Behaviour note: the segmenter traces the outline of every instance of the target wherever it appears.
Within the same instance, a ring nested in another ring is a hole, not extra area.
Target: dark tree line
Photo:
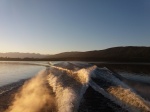
[[[150,62],[150,58],[129,58],[119,57],[105,58],[97,58],[93,57],[87,58],[72,57],[60,58],[14,58],[0,57],[0,61],[98,61],[113,62]]]

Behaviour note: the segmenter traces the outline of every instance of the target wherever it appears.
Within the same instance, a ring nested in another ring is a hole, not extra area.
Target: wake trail
[[[95,72],[95,74],[93,78],[96,78],[96,82],[93,81],[94,79],[90,81],[90,86],[97,91],[113,101],[117,104],[126,109],[129,111],[134,112],[143,111],[141,112],[146,112],[150,111],[150,103],[137,94],[127,85],[121,81],[110,71],[106,68],[98,68]],[[97,81],[98,80],[100,81]],[[102,83],[99,83],[100,82]],[[105,84],[102,84],[103,83]]]
[[[19,92],[15,95],[15,99],[12,103],[12,105],[4,112],[47,112],[47,111],[51,112],[55,110],[55,100],[54,96],[52,92],[52,90],[49,90],[51,89],[47,87],[46,80],[47,72],[45,71],[41,71],[41,72],[31,79],[25,83]]]
[[[82,97],[89,85],[88,84],[90,76],[91,73],[94,68],[95,70],[95,67],[92,67],[86,70],[87,69],[82,69],[76,72],[73,72],[70,70],[59,67],[51,67],[50,70],[50,74],[48,76],[49,85],[53,88],[53,90],[56,94],[56,100],[57,104],[58,112],[77,112],[78,110],[79,105]]]
[[[99,68],[96,66],[85,64],[75,63],[71,63],[63,62],[65,63],[60,63],[55,65],[49,64],[51,65],[47,65],[47,69],[43,71],[42,71],[37,75],[25,83],[19,92],[16,94],[15,99],[12,103],[12,105],[5,111],[8,112],[77,112],[82,98],[88,87],[91,86],[93,89],[122,107],[131,112],[140,112],[138,111],[146,112],[150,111],[150,104],[149,102],[145,100],[137,94],[127,85],[123,82],[114,74],[109,70],[106,68]]]

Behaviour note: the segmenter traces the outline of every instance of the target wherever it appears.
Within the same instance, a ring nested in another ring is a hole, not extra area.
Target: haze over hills
[[[37,53],[24,53],[14,52],[10,52],[8,53],[0,53],[0,57],[14,58],[44,58],[49,55],[45,55]]]
[[[77,61],[134,61],[139,62],[143,61],[146,62],[150,62],[150,47],[138,47],[129,46],[125,47],[115,47],[102,50],[89,51],[83,52],[65,52],[53,55],[46,55],[31,53],[0,53],[0,57],[17,58],[36,58],[44,60],[61,61],[65,60],[70,61],[74,60]]]

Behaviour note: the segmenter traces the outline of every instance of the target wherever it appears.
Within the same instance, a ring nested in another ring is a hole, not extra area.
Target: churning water
[[[109,69],[105,68],[98,68],[97,66],[85,63],[79,63],[61,62],[63,63],[59,63],[52,65],[47,65],[46,69],[40,72],[32,78],[24,83],[24,84],[21,89],[16,95],[14,100],[7,110],[5,111],[8,112],[77,112],[84,94],[85,94],[87,89],[89,86],[91,87],[100,94],[109,99],[116,104],[120,106],[124,109],[128,111],[134,112],[143,111],[141,112],[146,112],[150,111],[150,102],[144,98],[142,96],[140,93],[136,92],[136,89],[133,88],[134,86],[130,84],[130,80],[129,80],[110,71]],[[42,69],[43,68],[39,68],[35,70]]]

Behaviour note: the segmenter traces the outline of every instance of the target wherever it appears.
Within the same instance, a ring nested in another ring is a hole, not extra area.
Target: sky
[[[52,54],[69,51],[82,51],[99,50],[117,46],[150,46],[150,0],[0,0],[0,52],[27,52],[31,53]]]

